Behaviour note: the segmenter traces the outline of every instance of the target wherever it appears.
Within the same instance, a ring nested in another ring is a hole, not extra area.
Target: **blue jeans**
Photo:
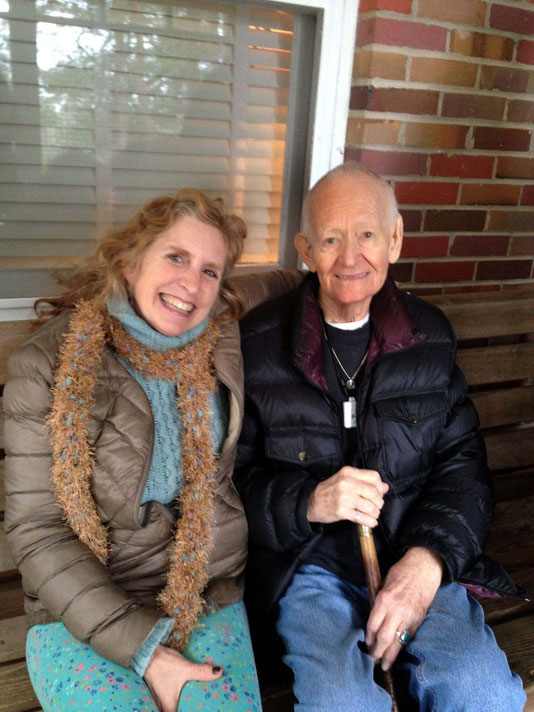
[[[295,672],[294,692],[298,702],[295,709],[301,712],[339,712],[343,710],[366,712],[391,712],[391,701],[387,693],[373,681],[373,661],[359,646],[364,644],[366,622],[370,611],[366,588],[355,586],[314,565],[305,565],[300,568],[281,601],[277,629],[286,647],[285,663]],[[525,703],[526,697],[519,677],[510,671],[505,655],[498,647],[491,629],[485,625],[482,608],[460,585],[453,583],[440,588],[423,622],[412,641],[404,648],[396,663],[399,668],[403,667],[408,674],[410,695],[419,701],[421,712],[521,712]]]

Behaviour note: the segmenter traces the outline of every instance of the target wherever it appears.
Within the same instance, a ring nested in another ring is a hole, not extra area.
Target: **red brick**
[[[470,293],[474,293],[490,291],[501,291],[501,288],[499,284],[491,284],[483,283],[485,284],[460,285],[445,287],[443,290],[444,295],[445,294]]]
[[[425,90],[402,89],[396,88],[378,88],[370,86],[353,87],[351,92],[350,109],[359,110],[416,114],[427,114],[434,115],[437,109],[439,93]]]
[[[507,211],[491,211],[488,227],[488,231],[503,231],[522,232],[531,231],[534,224],[534,211],[522,210],[515,211],[509,210]]]
[[[486,211],[474,210],[428,210],[425,217],[424,226],[424,231],[439,232],[469,232],[473,231],[478,232],[484,229],[486,217]]]
[[[450,49],[450,53],[458,53],[467,56],[506,61],[512,60],[515,42],[512,38],[476,32],[466,32],[462,30],[454,30],[451,32]]]
[[[360,0],[359,7],[359,14],[371,11],[388,11],[409,14],[411,13],[413,0]]]
[[[491,178],[493,172],[494,156],[476,156],[461,154],[450,155],[442,154],[434,154],[431,158],[430,175],[434,176],[451,177],[482,178]]]
[[[524,185],[521,198],[521,205],[534,205],[534,185]]]
[[[395,186],[395,194],[399,204],[431,204],[448,205],[455,204],[458,192],[459,183],[437,182],[397,182]]]
[[[465,148],[468,130],[467,126],[456,125],[452,124],[439,124],[407,123],[405,129],[405,133],[404,142],[406,146],[414,147],[439,148],[444,149],[448,148],[455,149],[461,149]]]
[[[507,121],[511,122],[526,123],[534,123],[534,101],[510,100],[509,103],[507,115]]]
[[[521,186],[508,184],[497,183],[477,184],[470,183],[462,185],[461,204],[480,205],[486,205],[490,204],[501,205],[517,205],[519,201]]]
[[[444,262],[437,262],[417,263],[415,267],[415,282],[447,282],[472,280],[474,275],[475,263],[471,262],[452,261],[452,262],[442,261]]]
[[[502,67],[486,66],[481,67],[480,84],[480,89],[498,90],[507,92],[524,93],[527,91],[529,85],[530,73],[525,70]]]
[[[374,144],[397,145],[398,137],[402,122],[389,120],[372,120],[349,117],[347,127],[346,143],[366,144],[370,145]]]
[[[445,2],[442,0],[419,0],[417,15],[421,17],[433,19],[443,22],[450,22],[456,24],[466,24],[472,26],[483,26],[486,12],[486,3],[479,0],[448,0]]]
[[[517,55],[516,53],[517,62],[534,65],[534,42],[527,40],[522,40],[518,42],[517,49]]]
[[[449,117],[465,118],[469,117],[493,120],[502,120],[504,116],[504,110],[506,101],[505,97],[486,96],[479,94],[458,94],[444,94],[442,108],[442,116]]]
[[[383,176],[398,175],[426,175],[427,155],[422,153],[408,152],[382,151],[377,151],[361,148],[363,149],[348,149],[346,153],[346,159],[350,158],[361,161],[367,168]]]
[[[416,232],[420,231],[421,227],[422,217],[422,211],[412,210],[400,209],[400,212],[403,219],[404,229],[405,232]]]
[[[524,279],[529,277],[532,267],[532,260],[496,260],[494,261],[482,261],[478,263],[476,273],[476,280],[492,280],[515,279]]]
[[[414,263],[412,262],[398,262],[389,266],[389,272],[393,279],[400,282],[408,282],[412,280],[412,278]]]
[[[534,179],[534,158],[526,158],[507,156],[499,156],[497,162],[496,178],[511,178]]]
[[[455,60],[426,57],[413,57],[410,69],[410,77],[411,81],[458,86],[474,87],[476,80],[477,68],[477,64]]]
[[[507,6],[493,4],[491,8],[489,26],[492,28],[525,35],[530,35],[534,34],[534,11]]]
[[[514,236],[511,238],[510,249],[510,255],[523,255],[530,256],[534,255],[534,235],[530,235],[528,236]]]
[[[447,256],[449,241],[449,236],[409,236],[403,238],[402,253],[402,257],[407,258],[436,257]]]
[[[490,127],[478,126],[474,128],[474,148],[478,149],[504,151],[528,151],[530,147],[531,132],[520,129],[511,129],[496,127]]]
[[[357,47],[372,43],[377,43],[395,46],[440,51],[446,51],[447,28],[413,22],[377,17],[360,20],[358,24],[356,39]]]
[[[355,54],[353,66],[353,79],[379,77],[377,78],[396,79],[404,80],[406,77],[407,56],[402,54],[386,52],[382,52],[374,50],[357,50]]]
[[[462,235],[454,238],[450,251],[450,256],[469,256],[506,255],[508,249],[509,237],[505,235]]]
[[[417,287],[409,286],[409,293],[413,295],[422,297],[432,295],[439,295],[443,294],[443,287],[431,287],[425,286]]]

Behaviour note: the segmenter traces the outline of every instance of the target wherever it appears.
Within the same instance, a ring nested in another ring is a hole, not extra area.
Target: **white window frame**
[[[314,63],[312,79],[313,90],[310,98],[308,135],[307,140],[308,150],[303,185],[305,192],[327,171],[343,162],[349,105],[358,8],[359,0],[286,0],[282,2],[275,0],[239,0],[242,4],[261,5],[269,8],[314,15],[316,24],[316,41],[313,49]],[[33,306],[36,297],[0,299],[0,321],[28,320],[34,317]],[[283,258],[280,263],[252,268],[257,271],[286,266]],[[291,134],[287,140],[286,161],[291,161]],[[285,254],[294,249],[290,245],[285,245]],[[238,271],[252,269],[238,267]]]

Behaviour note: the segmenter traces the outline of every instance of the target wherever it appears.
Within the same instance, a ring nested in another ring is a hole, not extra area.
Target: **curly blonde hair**
[[[127,297],[124,269],[134,266],[147,246],[181,217],[190,216],[219,230],[225,241],[228,251],[225,267],[221,283],[220,295],[228,304],[231,317],[238,318],[242,312],[242,302],[226,281],[231,269],[241,256],[246,235],[246,226],[241,218],[228,212],[221,198],[212,199],[196,189],[185,188],[170,196],[158,196],[139,207],[129,220],[122,225],[109,231],[98,243],[95,253],[68,275],[55,277],[62,288],[59,297],[43,298],[36,301],[35,309],[40,321],[56,315],[84,300],[96,299],[103,308],[110,297]]]

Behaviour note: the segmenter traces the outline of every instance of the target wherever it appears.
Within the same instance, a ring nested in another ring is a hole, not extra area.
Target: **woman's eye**
[[[205,274],[212,278],[217,279],[218,277],[217,273],[213,270],[211,269],[207,269],[203,271],[205,272]]]
[[[373,237],[374,233],[371,231],[365,231],[364,230],[363,235],[365,238],[369,238]]]
[[[172,253],[174,254],[169,255],[169,258],[172,262],[179,263],[183,262],[182,256],[178,254]]]

